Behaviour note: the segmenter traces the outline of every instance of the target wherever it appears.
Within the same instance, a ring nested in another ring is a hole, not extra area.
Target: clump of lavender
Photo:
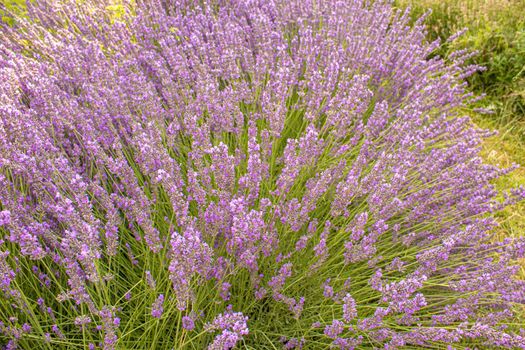
[[[424,348],[525,348],[525,331],[519,312],[525,301],[525,282],[515,277],[525,246],[524,240],[493,241],[494,212],[525,197],[523,189],[514,189],[500,197],[490,182],[509,170],[483,164],[478,154],[481,140],[492,133],[477,128],[461,113],[477,99],[468,92],[464,79],[480,67],[465,65],[470,53],[458,51],[445,61],[432,54],[440,44],[425,42],[423,19],[410,26],[408,14],[395,11],[388,2],[280,0],[149,0],[116,4],[104,1],[43,0],[27,3],[27,14],[0,26],[0,344],[9,349],[115,349],[148,348],[164,349],[295,348],[307,349]]]

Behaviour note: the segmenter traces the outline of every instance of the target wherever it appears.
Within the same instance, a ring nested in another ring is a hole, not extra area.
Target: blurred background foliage
[[[439,54],[445,56],[450,52],[457,49],[468,48],[480,52],[472,61],[487,67],[486,71],[472,77],[469,82],[474,91],[487,94],[498,109],[503,124],[507,124],[516,118],[525,123],[525,0],[468,0],[464,1],[450,0],[397,0],[396,5],[402,8],[410,6],[413,18],[418,18],[429,9],[433,10],[427,19],[429,40],[440,39],[444,44],[447,38],[464,28],[468,28],[467,33],[454,43],[443,45]]]

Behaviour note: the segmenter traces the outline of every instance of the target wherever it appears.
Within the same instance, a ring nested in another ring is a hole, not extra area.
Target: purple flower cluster
[[[157,298],[155,302],[153,303],[152,308],[151,315],[155,318],[161,318],[163,313],[164,295],[162,294],[160,294]]]
[[[186,330],[190,331],[194,329],[195,327],[194,319],[189,316],[183,316],[182,319],[182,327]]]
[[[500,196],[491,182],[510,170],[484,164],[478,155],[481,141],[492,133],[477,128],[461,113],[476,100],[463,80],[480,67],[466,65],[471,53],[454,53],[446,61],[433,54],[440,44],[425,42],[423,19],[410,26],[408,14],[394,10],[389,1],[337,0],[168,0],[122,1],[118,12],[105,1],[41,0],[27,3],[27,14],[0,26],[0,313],[11,318],[0,322],[0,345],[29,348],[36,344],[90,344],[89,348],[126,348],[151,336],[160,348],[184,347],[228,350],[243,342],[255,349],[285,343],[285,348],[438,348],[472,343],[487,347],[525,348],[525,328],[516,311],[525,303],[525,281],[516,278],[518,260],[525,255],[525,242],[517,238],[494,242],[495,212],[525,197],[525,190],[518,187]]]
[[[218,330],[222,332],[215,337],[212,343],[208,346],[208,350],[221,350],[233,348],[244,336],[250,334],[247,325],[248,317],[243,316],[242,312],[233,312],[230,305],[225,313],[219,315],[214,319],[212,323],[205,325],[205,327],[208,332],[212,332]]]

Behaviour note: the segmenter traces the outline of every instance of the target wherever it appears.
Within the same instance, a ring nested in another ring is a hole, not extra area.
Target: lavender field
[[[517,165],[499,166],[487,158],[485,146],[495,133],[480,122],[497,112],[497,95],[484,96],[475,86],[487,68],[475,63],[475,48],[465,44],[463,30],[433,41],[429,17],[389,1],[335,0],[38,0],[21,5],[0,3],[0,195],[0,347],[6,349],[189,349],[225,350],[230,349],[525,349],[525,280],[522,273],[525,241],[519,234],[502,234],[500,217],[523,203],[525,186],[501,181],[517,170]]]

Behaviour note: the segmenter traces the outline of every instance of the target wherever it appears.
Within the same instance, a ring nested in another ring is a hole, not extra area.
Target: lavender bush
[[[525,348],[525,331],[519,315],[525,301],[525,282],[517,278],[517,261],[525,252],[524,240],[494,242],[495,212],[525,196],[523,188],[497,194],[490,182],[507,171],[483,164],[478,155],[480,141],[491,132],[476,129],[464,112],[475,100],[462,80],[480,68],[464,64],[471,54],[460,50],[445,61],[432,55],[440,43],[425,43],[423,19],[410,28],[407,14],[394,11],[388,2],[281,0],[147,0],[115,5],[108,1],[41,0],[27,4],[27,13],[0,27],[0,342],[8,349],[301,349],[410,349]]]

